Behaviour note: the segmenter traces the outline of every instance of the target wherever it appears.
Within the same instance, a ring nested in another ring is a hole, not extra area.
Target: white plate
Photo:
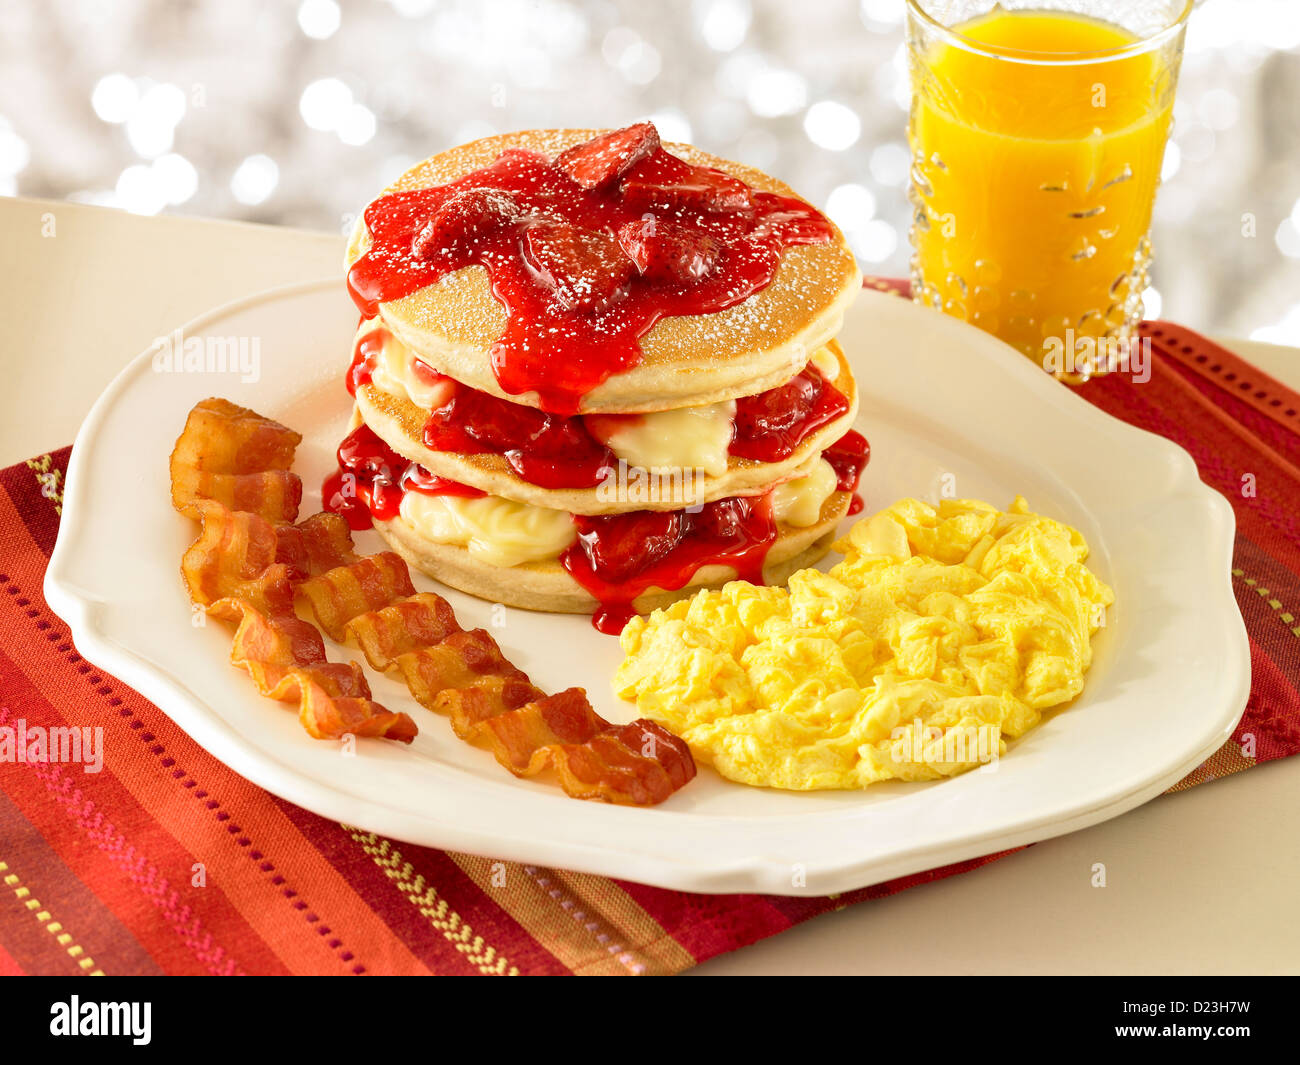
[[[412,747],[364,740],[353,758],[304,734],[292,712],[257,695],[247,677],[228,663],[230,631],[217,622],[196,629],[177,569],[196,528],[170,508],[167,458],[189,408],[205,395],[223,395],[302,431],[297,467],[307,487],[302,514],[312,513],[350,406],[341,378],[357,316],[338,280],[283,289],[220,309],[186,327],[185,335],[257,338],[261,378],[248,384],[232,373],[158,373],[145,352],[103,394],[79,432],[69,471],[61,530],[44,585],[49,605],[69,623],[80,653],[149,697],[212,754],[259,786],[327,817],[410,842],[703,892],[756,891],[794,896],[835,893],[1082,828],[1122,813],[1176,782],[1229,738],[1250,689],[1248,644],[1229,581],[1235,519],[1225,499],[1201,483],[1191,457],[1171,443],[1111,419],[995,340],[962,323],[889,296],[864,291],[841,333],[864,399],[858,421],[874,452],[862,485],[869,512],[908,494],[937,500],[947,477],[957,493],[1005,505],[1019,491],[1035,509],[1079,526],[1094,549],[1090,564],[1117,592],[1083,696],[1020,740],[996,765],[940,783],[877,785],[864,792],[788,793],[733,784],[703,767],[695,781],[657,809],[638,809],[574,801],[552,786],[512,778],[487,753],[458,741],[446,720],[421,709],[397,682],[373,676],[376,699],[413,714],[422,731]],[[636,715],[610,693],[609,679],[621,656],[616,639],[596,633],[585,618],[510,610],[495,629],[490,605],[417,577],[416,584],[446,593],[464,626],[489,626],[510,658],[547,691],[583,684],[600,713],[622,722]],[[359,536],[362,551],[379,549],[377,536]]]

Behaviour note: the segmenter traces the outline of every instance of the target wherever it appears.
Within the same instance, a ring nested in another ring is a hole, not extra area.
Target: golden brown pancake
[[[844,415],[807,436],[787,460],[769,463],[731,456],[726,474],[714,477],[701,472],[665,488],[687,489],[686,493],[665,491],[662,498],[631,503],[608,497],[597,489],[553,489],[540,487],[516,475],[503,456],[492,454],[463,454],[431,450],[423,444],[423,429],[429,413],[408,399],[365,384],[356,390],[357,409],[365,422],[391,449],[435,474],[519,502],[586,515],[610,514],[634,509],[669,510],[731,496],[761,493],[776,483],[805,474],[820,454],[851,428],[858,409],[858,394],[849,365],[837,343],[829,345],[840,362],[840,371],[832,386],[848,397],[851,406]]]
[[[628,413],[657,411],[716,402],[757,393],[782,384],[801,369],[813,352],[836,335],[844,313],[861,286],[861,274],[846,241],[836,228],[831,244],[791,246],[783,251],[775,278],[767,287],[736,306],[712,314],[663,318],[640,340],[642,363],[607,379],[583,397],[580,411]],[[506,311],[491,294],[486,269],[475,264],[449,274],[408,296],[380,305],[379,314],[394,334],[436,370],[474,388],[516,402],[537,406],[537,393],[507,394],[499,386],[490,365],[489,349],[506,327]],[[534,130],[485,138],[438,154],[405,172],[385,193],[445,184],[488,164],[507,148],[531,149],[552,156],[603,131],[593,130]],[[717,168],[762,191],[795,197],[790,187],[753,168],[722,159],[685,144],[665,144],[666,150],[693,164]],[[370,244],[363,217],[358,219],[345,258],[349,268]]]
[[[435,543],[420,535],[411,525],[400,518],[389,521],[375,521],[374,527],[385,542],[414,568],[447,585],[490,602],[537,611],[589,614],[600,604],[555,560],[529,562],[510,567],[493,566],[472,557],[465,547]],[[792,572],[814,565],[829,551],[838,524],[847,512],[852,494],[838,491],[826,499],[817,524],[804,528],[778,525],[779,536],[768,552],[764,575],[768,584],[784,584]],[[673,591],[652,588],[633,601],[638,613],[647,613],[707,587],[719,587],[738,576],[731,566],[709,565],[698,569],[686,587]]]

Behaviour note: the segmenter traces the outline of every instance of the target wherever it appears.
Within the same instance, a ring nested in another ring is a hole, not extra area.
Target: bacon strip
[[[200,535],[183,555],[181,569],[192,603],[207,607],[221,600],[238,599],[270,614],[292,613],[293,592],[291,581],[295,567],[281,560],[281,536],[270,522],[253,512],[233,511],[213,500],[196,499],[192,504],[193,515],[201,522]]]
[[[249,410],[220,399],[208,399],[193,408],[170,459],[174,506],[201,523],[200,536],[183,555],[181,571],[193,602],[215,618],[236,624],[230,660],[248,672],[261,695],[298,705],[301,724],[316,739],[337,739],[347,735],[383,737],[410,744],[418,730],[408,714],[391,712],[372,700],[370,688],[359,663],[328,663],[320,631],[294,613],[295,585],[358,560],[346,522],[335,514],[317,514],[295,525],[302,482],[288,470],[301,435]]]
[[[337,627],[362,649],[372,667],[401,675],[415,699],[426,708],[448,716],[458,737],[489,749],[500,764],[519,777],[534,776],[552,768],[563,790],[572,797],[642,805],[660,803],[695,776],[696,768],[686,743],[658,724],[644,719],[618,727],[596,713],[582,688],[571,688],[550,697],[532,684],[525,673],[508,661],[486,629],[462,630],[448,602],[431,592],[401,596],[367,610],[383,589],[403,584],[386,562],[371,569],[354,562],[304,584],[323,627]]]
[[[365,556],[304,581],[298,588],[307,598],[320,626],[334,641],[343,642],[347,622],[364,613],[380,609],[398,599],[416,594],[405,562],[393,552],[385,552],[371,556]]]
[[[373,668],[401,676],[420,705],[448,716],[458,737],[487,748],[510,772],[527,778],[551,770],[566,793],[577,798],[643,805],[661,802],[696,775],[688,745],[658,724],[644,719],[614,726],[596,713],[581,687],[548,696],[508,659],[486,629],[463,630],[445,598],[415,591],[406,563],[395,553],[358,556],[345,520],[334,514],[317,514],[295,524],[302,482],[289,470],[300,435],[226,400],[209,399],[192,411],[171,458],[173,505],[201,522],[200,536],[185,554],[181,567],[193,601],[216,617],[236,624],[231,662],[247,670],[262,695],[298,705],[302,725],[313,737],[378,736],[410,743],[417,731],[412,718],[377,705],[359,664],[327,662],[321,628],[334,640],[355,642]],[[292,605],[300,592],[320,627],[298,617]]]
[[[345,634],[359,645],[371,667],[381,671],[387,671],[398,658],[421,647],[437,644],[452,634],[461,630],[450,604],[440,596],[430,593],[419,593],[379,610],[351,619],[345,626]]]
[[[306,731],[317,739],[335,739],[347,734],[382,737],[410,743],[418,732],[409,715],[388,711],[370,698],[371,691],[361,666],[356,662],[336,663],[327,662],[321,635],[315,627],[295,615],[269,617],[241,600],[231,599],[216,603],[211,613],[240,618],[232,645],[231,662],[248,670],[259,692],[270,699],[299,703],[299,718]]]
[[[270,521],[293,522],[300,504],[302,491],[301,479],[289,471],[301,434],[219,397],[202,400],[191,412],[169,460],[173,505],[187,516],[199,518],[197,503],[202,500],[216,500],[231,510],[251,512]]]

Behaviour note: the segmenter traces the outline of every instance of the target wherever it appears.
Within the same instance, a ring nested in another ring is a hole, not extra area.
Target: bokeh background
[[[663,134],[760,167],[788,180],[841,224],[868,273],[906,274],[907,84],[902,51],[902,0],[6,0],[0,6],[0,193],[81,201],[147,214],[170,212],[342,231],[377,189],[418,159],[452,144],[512,128],[613,125],[651,115]],[[1156,262],[1146,310],[1215,333],[1300,345],[1300,0],[1204,0],[1193,14],[1154,229]]]

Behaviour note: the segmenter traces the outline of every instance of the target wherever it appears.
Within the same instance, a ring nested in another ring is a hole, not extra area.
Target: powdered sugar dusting
[[[856,264],[837,230],[829,244],[796,246],[784,249],[772,284],[718,312],[662,318],[641,340],[644,367],[651,369],[728,362],[786,344],[805,329],[812,318],[842,311],[845,289],[858,283]],[[505,311],[492,295],[485,269],[473,265],[443,274],[436,283],[385,306],[385,315],[411,343],[433,351],[452,347],[468,356],[475,350],[482,365],[507,321]],[[426,160],[401,177],[388,191],[411,190],[446,184],[492,162],[506,148],[522,148],[552,157],[597,132],[587,130],[545,130],[503,135],[465,145]],[[688,145],[665,145],[675,155],[692,164],[717,168],[760,190],[791,196],[789,188],[756,170],[717,158]],[[612,337],[618,330],[618,306],[607,315],[596,314],[591,324],[594,334]],[[563,340],[564,326],[550,324],[539,334]],[[727,291],[728,298],[740,298],[742,291]],[[364,248],[354,245],[353,258]],[[637,373],[636,366],[621,375]],[[454,377],[459,367],[448,367]]]

